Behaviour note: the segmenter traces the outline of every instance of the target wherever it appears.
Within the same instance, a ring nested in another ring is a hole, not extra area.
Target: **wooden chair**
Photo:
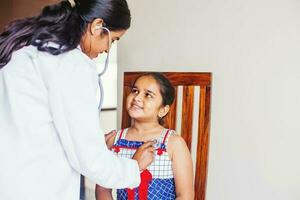
[[[176,95],[175,96],[175,100],[171,107],[169,112],[166,117],[164,126],[171,129],[176,129],[176,123],[181,122],[181,130],[177,130],[185,140],[190,150],[192,142],[197,142],[196,145],[195,173],[195,200],[205,200],[206,183],[207,175],[208,148],[209,142],[210,118],[211,87],[211,73],[183,72],[162,72],[168,78],[175,88]],[[122,120],[122,128],[130,127],[131,120],[126,111],[125,106],[126,97],[129,93],[134,80],[140,75],[146,72],[124,72],[123,97]],[[193,121],[194,107],[194,99],[195,89],[198,85],[200,87],[199,100],[198,120],[194,123]],[[198,125],[197,132],[197,141],[192,141],[192,133],[193,123]],[[182,105],[178,105],[179,99],[176,97],[179,90],[179,87],[182,87]],[[182,107],[182,113],[179,120],[176,113],[178,109],[177,107]]]

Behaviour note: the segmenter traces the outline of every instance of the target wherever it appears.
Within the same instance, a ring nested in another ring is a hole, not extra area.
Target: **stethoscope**
[[[98,75],[98,81],[100,92],[100,101],[98,107],[99,111],[101,111],[103,105],[104,97],[104,89],[101,81],[101,77],[106,71],[108,67],[109,59],[110,50],[111,44],[111,34],[108,28],[100,26],[96,26],[96,29],[101,29],[105,30],[108,34],[108,46],[107,55],[105,60],[105,64],[103,69]]]

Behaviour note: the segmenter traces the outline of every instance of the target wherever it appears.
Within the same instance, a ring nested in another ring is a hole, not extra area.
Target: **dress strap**
[[[125,128],[124,130],[123,128],[120,136],[119,139],[125,139],[127,134],[128,128]]]
[[[163,138],[161,143],[164,144],[165,148],[166,147],[170,136],[174,133],[174,130],[168,129],[166,129],[165,134],[164,132]]]
[[[127,131],[127,127],[126,129],[122,129],[118,130],[114,141],[114,146],[116,144],[118,140],[123,139],[125,138]]]
[[[113,144],[115,145],[119,139],[119,138],[121,131],[122,130],[118,130],[114,140],[114,143]]]
[[[160,142],[158,143],[163,143],[164,138],[168,129],[163,129],[163,130],[158,140]]]
[[[163,152],[166,152],[167,143],[168,139],[172,132],[172,130],[168,129],[164,129],[162,134],[161,135],[159,140],[160,146],[161,147],[157,149],[157,155],[159,155],[159,156],[163,154]]]

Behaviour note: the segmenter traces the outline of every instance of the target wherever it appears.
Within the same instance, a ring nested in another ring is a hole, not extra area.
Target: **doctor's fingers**
[[[136,160],[138,163],[140,171],[141,170],[143,170],[147,168],[153,161],[155,156],[154,151],[154,147],[150,146],[148,147],[138,148],[134,155],[133,155],[132,159]]]
[[[155,153],[155,148],[152,146],[147,146],[149,147],[145,147],[144,150],[150,152],[151,153]]]
[[[140,149],[145,149],[150,147],[154,147],[153,146],[155,143],[155,141],[147,141],[149,142],[145,142],[142,146],[141,144]]]

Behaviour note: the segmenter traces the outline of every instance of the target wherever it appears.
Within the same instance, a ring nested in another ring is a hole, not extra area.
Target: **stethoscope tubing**
[[[107,55],[105,61],[104,69],[98,74],[98,81],[100,92],[100,101],[98,107],[99,111],[101,111],[103,105],[104,97],[104,89],[102,84],[101,77],[107,70],[109,62],[109,57],[111,45],[111,35],[109,29],[105,27],[101,27],[101,29],[105,30],[108,34],[108,46]]]

